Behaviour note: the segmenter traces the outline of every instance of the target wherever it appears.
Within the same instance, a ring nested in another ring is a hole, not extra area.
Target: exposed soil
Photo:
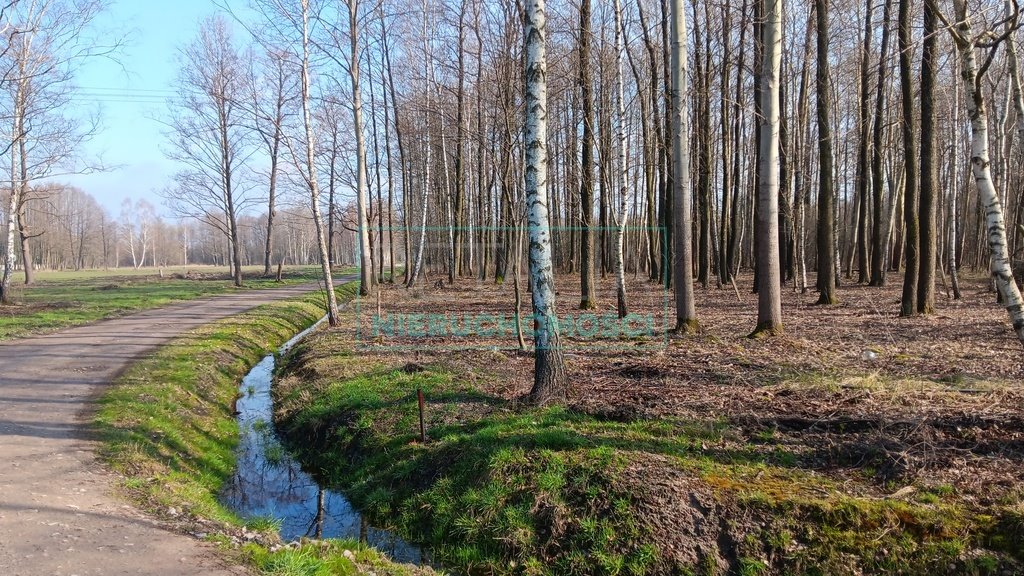
[[[800,466],[845,482],[850,493],[884,497],[904,486],[951,486],[966,501],[984,505],[1024,494],[1024,361],[1024,354],[1009,325],[1004,311],[982,277],[962,279],[963,300],[950,300],[940,288],[935,315],[904,319],[898,317],[900,278],[890,273],[889,286],[878,288],[850,285],[839,288],[840,305],[829,307],[814,306],[816,294],[784,290],[785,336],[753,340],[746,337],[755,325],[757,296],[749,292],[750,276],[739,279],[739,295],[731,288],[697,289],[700,335],[667,338],[663,331],[674,323],[674,309],[662,291],[641,279],[629,282],[630,312],[653,315],[657,327],[651,336],[586,341],[571,337],[564,340],[572,409],[620,420],[666,418],[709,423],[726,420],[731,426],[717,448],[790,453]],[[452,335],[436,337],[374,332],[375,303],[366,300],[360,315],[360,352],[396,365],[443,364],[488,394],[516,403],[532,385],[533,355],[517,352],[514,334],[503,338]],[[380,306],[384,317],[405,314],[511,314],[513,307],[512,287],[467,280],[446,288],[384,288]],[[559,277],[558,314],[578,314],[579,290],[577,277]],[[615,299],[610,275],[600,288],[598,314],[615,314]],[[523,294],[524,315],[529,309],[529,294]],[[526,320],[527,343],[532,328]]]

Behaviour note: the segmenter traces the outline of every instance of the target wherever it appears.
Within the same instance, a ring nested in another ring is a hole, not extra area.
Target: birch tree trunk
[[[21,101],[21,90],[20,85],[15,94],[15,106],[12,120],[11,141],[11,172],[9,200],[7,214],[7,227],[6,250],[4,256],[4,268],[2,278],[0,278],[0,304],[11,304],[10,292],[13,274],[16,261],[16,247],[15,240],[18,227],[18,217],[21,201],[19,192],[20,188],[15,180],[17,172],[17,157],[13,149],[21,139],[23,131],[21,125],[22,114],[17,103]]]
[[[567,385],[563,354],[560,345],[555,303],[555,294],[547,200],[547,154],[546,17],[544,0],[527,0],[524,13],[525,91],[525,169],[525,186],[529,243],[529,267],[534,319],[535,372],[533,388],[528,396],[533,405],[545,405],[566,400]]]
[[[11,304],[11,299],[10,289],[11,287],[11,281],[16,260],[15,241],[18,196],[12,184],[8,204],[6,228],[6,249],[4,255],[4,266],[2,278],[0,278],[0,304]]]
[[[762,116],[759,134],[760,157],[758,195],[757,236],[757,264],[759,271],[758,302],[758,323],[751,337],[782,334],[781,289],[779,262],[778,202],[779,188],[780,91],[782,12],[782,0],[765,0],[764,5],[762,80],[761,101]]]
[[[616,217],[615,271],[617,290],[617,310],[619,318],[624,318],[628,312],[627,307],[624,262],[624,240],[628,211],[628,179],[626,163],[627,147],[626,135],[623,76],[624,34],[621,0],[614,0],[615,26],[615,51],[616,55],[614,107],[615,115],[615,166],[613,172],[618,183],[620,208]]]
[[[1014,280],[1008,250],[1005,223],[1002,205],[991,176],[988,142],[988,120],[981,85],[983,71],[978,71],[975,53],[975,41],[972,37],[971,23],[967,11],[966,0],[954,0],[956,19],[954,38],[961,60],[961,78],[964,84],[968,111],[971,124],[971,163],[973,175],[977,185],[980,202],[984,208],[988,246],[991,252],[991,274],[1002,296],[1014,330],[1024,346],[1024,301]]]
[[[466,184],[464,158],[464,141],[467,128],[467,120],[465,110],[465,58],[466,54],[465,41],[465,30],[466,0],[462,0],[458,16],[457,83],[456,102],[456,131],[454,161],[454,173],[455,185],[452,204],[452,248],[453,269],[450,273],[451,282],[463,273],[462,248],[467,231],[472,245],[472,228],[464,231],[465,225],[463,218],[466,193]]]
[[[694,334],[699,328],[695,307],[692,262],[692,228],[691,224],[692,204],[692,191],[690,183],[689,131],[687,98],[688,94],[687,79],[688,72],[685,10],[683,0],[671,0],[670,29],[671,61],[671,131],[672,177],[670,182],[672,190],[672,230],[671,239],[673,250],[673,286],[676,302],[676,321],[675,332],[682,334]]]
[[[317,237],[321,268],[327,300],[327,311],[329,326],[337,326],[340,321],[329,258],[328,249],[320,208],[320,191],[316,171],[313,128],[310,110],[309,4],[309,0],[301,0],[302,20],[302,56],[300,80],[303,121],[306,151],[306,171],[304,175],[310,195],[311,206]]]

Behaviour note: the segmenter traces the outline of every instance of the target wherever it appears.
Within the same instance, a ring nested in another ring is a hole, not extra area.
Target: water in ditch
[[[273,407],[271,392],[275,355],[271,354],[262,359],[242,380],[236,406],[240,437],[236,455],[237,469],[222,497],[225,503],[242,517],[274,518],[280,523],[280,535],[284,541],[292,541],[303,537],[318,538],[347,538],[360,540],[381,551],[397,562],[424,564],[429,563],[424,552],[388,531],[371,526],[342,494],[321,487],[313,477],[302,470],[299,464],[283,446],[277,437],[272,423]],[[302,339],[314,326],[291,339],[278,352],[284,353]]]

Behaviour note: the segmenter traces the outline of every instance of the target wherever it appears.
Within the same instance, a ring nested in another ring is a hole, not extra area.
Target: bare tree
[[[525,152],[525,185],[529,242],[529,262],[534,320],[535,368],[534,384],[529,396],[533,404],[542,405],[565,400],[567,384],[555,305],[555,292],[548,208],[547,106],[546,17],[544,0],[528,0],[523,11],[526,89],[524,142]]]
[[[690,185],[689,132],[688,114],[686,100],[688,94],[687,81],[688,67],[687,63],[686,24],[685,10],[682,0],[671,0],[670,40],[671,48],[671,144],[673,176],[670,180],[672,185],[672,212],[673,280],[676,305],[676,322],[675,331],[682,334],[695,333],[699,328],[694,299],[691,240],[692,236],[691,218],[692,202],[692,190]]]
[[[120,230],[123,235],[122,241],[127,247],[132,259],[133,268],[138,269],[146,265],[147,256],[152,257],[151,233],[157,220],[155,208],[148,202],[144,200],[136,200],[126,199],[122,202]]]
[[[80,145],[95,133],[98,121],[94,117],[85,122],[69,115],[68,105],[74,92],[74,75],[81,64],[93,57],[112,54],[117,48],[118,40],[94,38],[90,33],[91,27],[106,5],[105,0],[38,0],[31,2],[6,2],[0,9],[0,27],[7,42],[0,51],[0,91],[6,98],[4,119],[10,127],[3,151],[10,154],[8,181],[10,185],[7,215],[7,248],[4,254],[4,270],[0,282],[0,302],[8,302],[11,278],[16,261],[16,234],[20,242],[25,283],[33,281],[33,265],[28,241],[34,234],[28,227],[25,217],[32,182],[64,173],[81,173],[95,168],[81,165],[76,155]]]
[[[624,103],[623,58],[625,52],[624,29],[621,0],[614,0],[615,40],[615,70],[614,105],[615,125],[614,176],[618,190],[620,206],[614,217],[616,228],[615,251],[615,267],[618,317],[623,318],[627,315],[624,254],[625,231],[628,213],[627,135],[625,107]]]
[[[297,81],[292,65],[285,51],[271,47],[265,50],[262,58],[253,60],[260,66],[250,71],[248,101],[253,127],[264,146],[269,164],[267,177],[267,214],[264,265],[264,275],[269,276],[272,272],[274,225],[277,212],[278,183],[281,170],[280,163],[286,125],[294,113],[292,109],[297,97]]]
[[[301,0],[301,73],[300,78],[302,111],[305,140],[305,164],[302,166],[292,149],[292,156],[301,172],[309,192],[312,213],[315,225],[322,272],[327,298],[327,311],[329,326],[337,326],[340,321],[336,296],[333,283],[333,279],[320,209],[320,191],[317,176],[314,148],[314,133],[311,114],[310,75],[310,52],[311,45],[309,28],[310,14],[310,0]]]
[[[758,324],[750,336],[774,335],[782,333],[781,290],[779,263],[778,205],[779,185],[779,122],[782,14],[782,0],[764,0],[764,22],[762,26],[763,48],[761,104],[762,114],[759,142],[760,151],[758,172],[757,265],[759,272],[758,301]]]
[[[991,254],[991,273],[1010,316],[1012,326],[1022,344],[1024,344],[1024,301],[1013,277],[1007,241],[1005,221],[1001,202],[992,178],[990,165],[988,131],[988,116],[981,85],[995,52],[1005,35],[994,42],[989,39],[990,34],[974,35],[966,0],[954,0],[956,25],[946,23],[959,53],[961,78],[964,84],[966,100],[971,127],[971,166],[980,201],[984,208],[987,233],[987,241]],[[983,41],[988,48],[987,56],[982,65],[978,66],[976,53],[979,41]],[[933,0],[926,0],[929,4],[927,8],[935,18],[944,20]],[[1014,10],[1011,19],[1016,20],[1018,11]]]
[[[376,284],[372,251],[370,247],[368,213],[367,158],[365,136],[363,127],[359,64],[358,19],[358,0],[348,0],[350,50],[349,76],[351,81],[352,92],[353,119],[357,151],[357,188],[358,230],[360,257],[360,294],[364,296],[369,294],[370,289]]]
[[[835,197],[834,181],[833,177],[834,165],[831,126],[831,90],[829,74],[829,0],[815,0],[817,45],[816,91],[819,167],[817,249],[817,287],[820,293],[817,304],[828,305],[837,304],[835,271],[836,261],[835,257],[836,235],[833,216]]]
[[[222,17],[213,17],[204,22],[195,41],[182,50],[179,82],[183,89],[180,96],[170,101],[169,146],[165,154],[185,167],[175,175],[176,186],[162,192],[167,204],[180,215],[199,219],[218,228],[225,234],[230,246],[232,276],[235,286],[242,286],[240,233],[238,227],[238,219],[247,201],[248,185],[245,181],[245,170],[254,150],[245,109],[239,104],[247,100],[247,71],[244,61],[235,44],[227,21]]]
[[[901,118],[906,179],[904,197],[905,253],[906,262],[900,315],[904,317],[913,316],[917,310],[917,287],[920,268],[919,247],[919,192],[917,184],[918,172],[918,158],[916,154],[916,122],[914,108],[914,93],[912,68],[913,50],[910,13],[911,0],[899,0],[898,19],[898,32],[899,62],[901,79],[902,113]]]

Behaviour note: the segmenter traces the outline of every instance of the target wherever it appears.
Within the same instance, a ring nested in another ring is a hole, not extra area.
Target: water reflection
[[[281,537],[287,542],[303,537],[357,539],[382,551],[398,562],[426,563],[420,549],[405,542],[390,532],[370,526],[342,494],[324,489],[309,474],[305,473],[277,439],[272,423],[272,400],[270,395],[275,356],[268,355],[248,373],[241,383],[240,392],[242,396],[236,403],[237,418],[240,429],[240,441],[237,451],[237,469],[221,499],[242,517],[267,517],[279,520]],[[281,351],[286,351],[304,336],[305,332],[285,344]]]

